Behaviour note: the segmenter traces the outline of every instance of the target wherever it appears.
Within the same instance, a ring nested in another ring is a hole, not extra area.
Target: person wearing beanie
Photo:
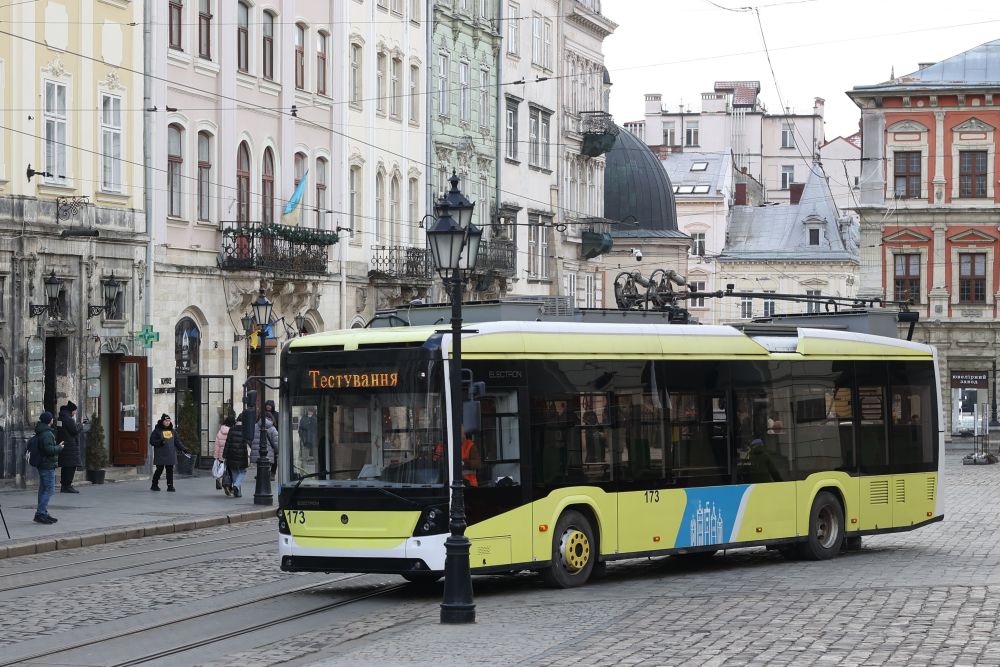
[[[55,482],[55,470],[58,465],[59,454],[62,447],[56,440],[55,433],[52,428],[53,414],[45,410],[40,416],[34,430],[36,435],[39,439],[38,448],[41,458],[37,468],[39,476],[39,483],[36,512],[34,518],[35,523],[50,524],[56,523],[57,519],[48,514],[48,504],[54,492]]]
[[[60,479],[61,483],[61,493],[80,493],[72,484],[77,467],[83,465],[79,442],[80,426],[75,417],[77,405],[69,400],[66,405],[60,407],[57,428],[57,440],[63,443],[63,448],[59,455],[59,465],[61,469]]]
[[[155,469],[152,479],[151,491],[160,491],[158,483],[162,473],[166,467],[167,487],[167,492],[174,492],[173,473],[177,460],[177,451],[189,456],[189,453],[182,443],[169,415],[164,412],[156,424],[149,440],[150,444],[153,448],[153,462]]]

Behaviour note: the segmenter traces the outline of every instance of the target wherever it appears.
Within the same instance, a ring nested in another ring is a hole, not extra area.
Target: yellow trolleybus
[[[463,336],[463,390],[481,417],[464,435],[463,472],[473,574],[537,570],[554,586],[576,587],[611,560],[671,554],[712,554],[721,549],[768,545],[791,557],[827,559],[871,534],[915,529],[943,518],[939,472],[943,451],[936,352],[930,346],[872,335],[796,327],[742,330],[726,326],[557,322],[484,322]],[[410,581],[433,580],[443,574],[449,509],[448,417],[450,336],[432,326],[333,331],[292,340],[282,351],[279,553],[283,571],[398,573]]]

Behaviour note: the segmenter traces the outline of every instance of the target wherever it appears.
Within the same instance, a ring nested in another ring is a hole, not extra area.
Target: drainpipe
[[[145,257],[145,287],[143,303],[143,324],[151,324],[152,316],[151,308],[154,270],[153,261],[153,243],[154,229],[152,192],[154,186],[152,144],[152,131],[153,115],[151,111],[153,100],[153,96],[151,72],[153,67],[152,10],[152,3],[147,0],[144,4],[143,37],[144,41],[143,106],[144,125],[143,130],[143,152],[144,194],[143,198],[146,240]],[[147,358],[146,381],[147,403],[147,415],[146,432],[151,432],[153,421],[153,377],[151,359],[151,349],[143,346],[143,354]]]
[[[497,3],[497,26],[500,36],[496,59],[496,106],[494,131],[495,147],[495,205],[498,217],[500,212],[502,187],[501,179],[503,159],[503,148],[499,139],[502,115],[501,108],[501,87],[504,58],[503,37],[503,3]]]

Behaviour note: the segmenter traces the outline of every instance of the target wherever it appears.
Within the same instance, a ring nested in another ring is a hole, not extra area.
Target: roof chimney
[[[937,64],[934,62],[921,62],[923,63],[918,63],[918,71],[934,65]]]
[[[735,205],[742,206],[747,205],[747,187],[746,183],[735,183]]]
[[[799,204],[804,187],[804,183],[792,183],[789,185],[790,197],[790,204],[795,205]]]

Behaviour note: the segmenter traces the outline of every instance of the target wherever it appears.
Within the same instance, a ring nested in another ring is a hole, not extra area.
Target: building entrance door
[[[148,420],[147,365],[145,357],[129,356],[114,356],[111,360],[111,391],[109,428],[110,450],[110,460],[113,465],[143,465],[146,461],[148,448],[145,427]]]

